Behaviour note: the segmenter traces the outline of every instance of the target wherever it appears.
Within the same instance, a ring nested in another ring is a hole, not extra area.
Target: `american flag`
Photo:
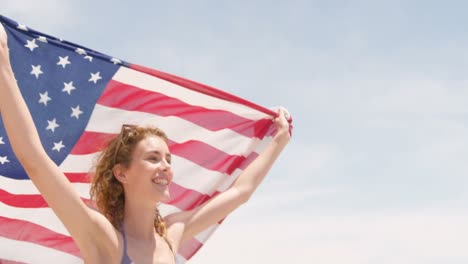
[[[171,199],[168,203],[160,205],[160,210],[163,215],[194,208],[228,188],[247,165],[252,161],[271,139],[274,129],[272,118],[274,112],[238,97],[205,85],[155,70],[133,64],[40,32],[0,15],[0,20],[7,32],[12,65],[18,84],[31,112],[43,145],[48,154],[66,175],[83,199],[89,199],[89,175],[92,170],[94,159],[108,140],[120,132],[121,124],[156,125],[168,133],[173,159],[174,181],[170,187]],[[12,151],[3,125],[0,121],[0,263],[82,263],[79,250],[64,227],[43,199],[22,168]],[[196,253],[222,222],[214,225],[183,244],[177,255],[178,261],[183,264]]]

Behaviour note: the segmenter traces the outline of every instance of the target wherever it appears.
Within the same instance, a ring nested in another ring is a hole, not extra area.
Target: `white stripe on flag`
[[[68,155],[64,161],[59,166],[62,171],[66,173],[82,173],[90,171],[91,168],[94,168],[95,164],[96,158],[100,153],[101,152],[97,152],[95,153],[80,155],[71,155],[73,154]]]

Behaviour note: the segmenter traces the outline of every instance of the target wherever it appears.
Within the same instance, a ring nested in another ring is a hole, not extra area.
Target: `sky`
[[[302,1],[247,0],[229,1],[170,1],[46,0],[40,1],[0,0],[0,14],[39,30],[128,61],[164,71],[216,87],[267,107],[282,105],[290,111],[294,120],[294,137],[248,204],[233,212],[189,264],[236,263],[397,264],[468,263],[468,110],[468,36],[466,32],[468,2],[420,0]]]

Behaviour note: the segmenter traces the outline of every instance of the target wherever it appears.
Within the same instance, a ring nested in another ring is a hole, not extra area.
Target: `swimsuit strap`
[[[121,264],[131,264],[133,263],[129,256],[128,257],[127,250],[127,241],[124,226],[122,222],[121,226],[121,230],[124,244],[123,254],[121,262]]]

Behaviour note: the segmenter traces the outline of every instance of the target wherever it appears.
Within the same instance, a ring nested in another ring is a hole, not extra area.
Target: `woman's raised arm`
[[[278,115],[275,119],[275,123],[277,131],[273,139],[265,149],[241,174],[231,187],[227,190],[214,197],[199,207],[190,211],[178,213],[168,216],[166,220],[170,230],[170,225],[182,226],[183,233],[181,235],[181,241],[189,239],[205,229],[226,217],[230,213],[248,200],[263,180],[275,161],[289,141],[290,137],[289,124],[287,119],[285,110],[279,108]]]
[[[88,239],[97,236],[91,233],[96,231],[95,220],[100,218],[98,213],[87,207],[66,177],[52,160],[48,156],[43,147],[30,113],[18,87],[10,62],[6,31],[0,22],[0,113],[11,145],[15,154],[30,178],[54,212],[64,224],[81,249],[83,245],[94,244]]]

